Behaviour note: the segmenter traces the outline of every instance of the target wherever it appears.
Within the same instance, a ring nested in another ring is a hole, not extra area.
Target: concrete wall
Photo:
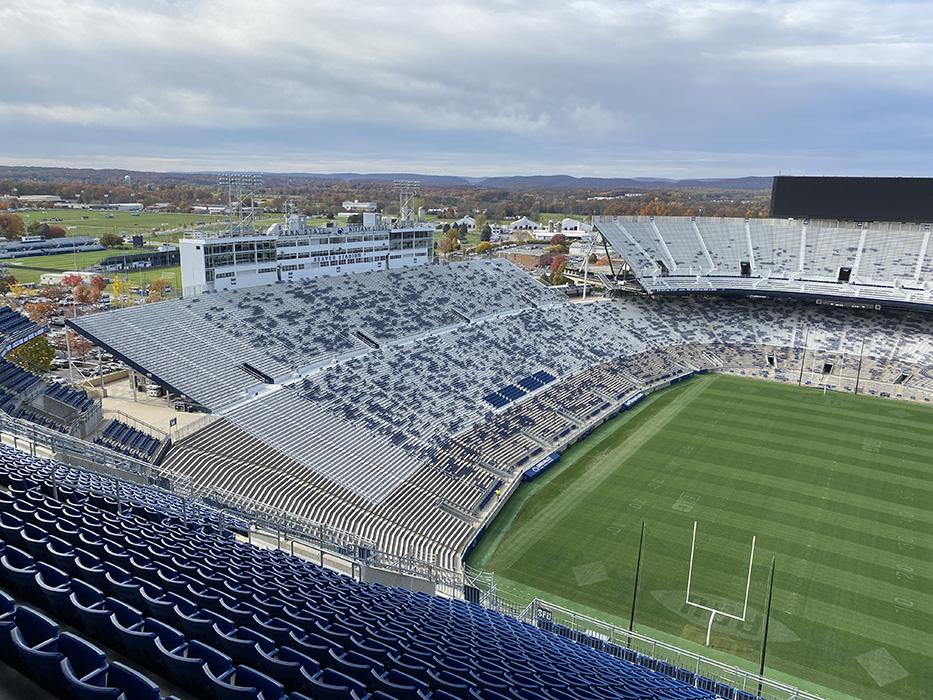
[[[436,586],[433,582],[415,577],[401,574],[383,569],[363,565],[361,568],[361,581],[379,583],[384,585],[402,587],[413,591],[426,593],[434,595],[436,590]]]

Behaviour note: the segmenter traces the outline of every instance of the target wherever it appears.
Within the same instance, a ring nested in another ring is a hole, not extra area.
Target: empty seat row
[[[74,491],[64,500],[53,499],[44,486],[13,483],[0,499],[0,582],[25,600],[78,627],[93,643],[112,647],[140,667],[183,688],[210,688],[211,697],[292,698],[300,697],[447,698],[713,698],[708,691],[471,604],[356,581],[275,550],[262,550],[209,527],[188,525],[172,514],[152,520],[110,501],[94,503],[85,493]]]

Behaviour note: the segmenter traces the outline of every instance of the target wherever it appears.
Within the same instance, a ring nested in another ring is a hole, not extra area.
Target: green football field
[[[635,630],[756,671],[770,560],[775,557],[776,569],[766,674],[831,698],[933,699],[933,407],[862,396],[842,395],[747,378],[707,374],[653,395],[568,450],[555,468],[530,484],[523,485],[504,508],[472,554],[469,564],[495,573],[501,591],[527,601],[536,596],[627,627],[641,522],[647,527]],[[708,614],[684,605],[693,521],[699,522],[691,600],[724,610],[741,612],[752,535],[758,536],[746,625],[716,618],[709,648],[704,646]]]

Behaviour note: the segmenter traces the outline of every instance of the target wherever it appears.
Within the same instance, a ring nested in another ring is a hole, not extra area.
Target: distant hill
[[[409,173],[273,173],[264,173],[265,182],[271,186],[288,183],[316,181],[347,182],[390,182],[394,180],[417,180],[426,186],[451,187],[477,187],[527,191],[565,189],[646,191],[664,189],[706,189],[769,190],[773,178],[752,176],[736,178],[692,179],[576,177],[568,175],[471,177]],[[194,172],[186,173],[141,171],[111,169],[68,168],[0,165],[0,179],[44,181],[48,182],[79,181],[91,183],[121,183],[125,175],[129,175],[137,182],[165,183],[169,182],[212,185],[217,182],[218,172]]]
[[[566,175],[550,175],[546,176],[514,176],[485,178],[474,182],[479,186],[509,189],[534,190],[541,189],[618,189],[641,190],[672,189],[703,189],[707,188],[724,189],[763,190],[770,189],[772,178],[752,176],[737,178],[701,179],[686,179],[680,180],[657,178],[617,178],[577,177]]]

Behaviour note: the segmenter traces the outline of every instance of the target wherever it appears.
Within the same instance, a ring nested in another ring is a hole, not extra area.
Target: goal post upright
[[[698,521],[694,521],[688,572],[687,588],[685,601],[687,605],[709,612],[705,645],[710,646],[712,625],[716,615],[727,617],[744,623],[746,621],[750,591],[750,587],[756,544],[756,536],[752,536],[751,548],[750,553],[742,612],[741,616],[695,602],[690,600],[690,595],[692,583],[692,575],[695,558],[697,527]]]

